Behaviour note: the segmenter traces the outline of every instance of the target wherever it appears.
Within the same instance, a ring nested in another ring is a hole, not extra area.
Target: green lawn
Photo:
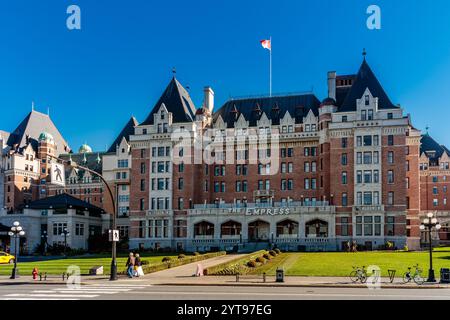
[[[67,270],[67,267],[71,265],[75,265],[79,266],[81,270],[81,274],[88,274],[91,267],[102,265],[104,268],[104,273],[109,275],[110,271],[111,257],[107,255],[93,255],[93,256],[74,258],[61,259],[49,261],[30,262],[18,263],[18,268],[21,275],[31,275],[33,268],[37,267],[40,272],[46,272],[53,275],[60,275]],[[178,256],[174,254],[153,255],[155,254],[142,254],[141,256],[142,260],[147,260],[151,264],[160,263],[165,256]],[[120,272],[125,270],[125,265],[127,258],[125,255],[117,258],[118,270]],[[0,275],[10,275],[13,265],[0,265]]]
[[[253,273],[261,274],[265,272],[269,275],[274,275],[277,267],[283,267],[286,275],[297,276],[348,276],[352,270],[352,266],[365,266],[376,265],[380,267],[383,276],[388,276],[388,270],[393,269],[397,270],[397,276],[401,276],[406,271],[408,267],[418,263],[426,275],[429,265],[429,256],[428,252],[372,252],[340,253],[282,253],[270,262],[256,269]],[[433,254],[433,267],[437,275],[442,267],[450,268],[450,248],[436,250]]]

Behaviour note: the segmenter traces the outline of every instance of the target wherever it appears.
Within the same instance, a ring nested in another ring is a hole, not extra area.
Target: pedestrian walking
[[[138,277],[143,276],[144,274],[142,266],[142,261],[139,254],[136,253],[135,258],[135,276]]]
[[[127,274],[129,278],[131,278],[133,277],[135,262],[135,257],[133,253],[131,251],[130,253],[126,263],[127,270]]]

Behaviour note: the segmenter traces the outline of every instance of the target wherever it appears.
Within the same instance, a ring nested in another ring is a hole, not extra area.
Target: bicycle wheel
[[[423,276],[419,273],[415,275],[414,278],[414,282],[419,285],[421,285],[425,282],[425,278],[423,277],[421,277]]]
[[[367,274],[364,272],[365,273],[361,273],[359,278],[360,278],[361,283],[363,283],[363,284],[367,282]]]
[[[411,282],[412,279],[410,274],[411,273],[407,272],[403,275],[403,283],[407,283]]]
[[[359,277],[357,271],[353,271],[349,274],[351,275],[349,276],[351,281],[354,283],[356,283],[359,279]]]

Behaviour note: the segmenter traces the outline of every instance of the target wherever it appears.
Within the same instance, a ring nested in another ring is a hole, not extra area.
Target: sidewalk
[[[195,277],[191,275],[178,275],[174,277],[170,277],[165,275],[158,275],[155,273],[143,277],[130,279],[125,276],[121,276],[116,282],[109,282],[109,275],[101,276],[82,276],[81,285],[115,284],[141,284],[161,286],[212,286],[255,287],[318,287],[341,288],[368,288],[367,284],[353,283],[347,278],[343,277],[301,277],[291,276],[285,277],[285,282],[281,283],[277,283],[274,276],[267,276],[265,283],[262,276],[240,276],[239,282],[236,282],[236,276],[209,276]],[[441,284],[437,283],[433,284],[426,283],[422,285],[417,285],[413,283],[404,284],[401,278],[396,278],[392,284],[387,278],[382,278],[381,284],[381,288],[398,289],[450,289],[450,284]],[[0,276],[0,286],[5,285],[66,285],[66,282],[61,279],[52,278],[45,281],[39,281],[33,280],[28,275],[15,280],[11,280],[7,276]]]

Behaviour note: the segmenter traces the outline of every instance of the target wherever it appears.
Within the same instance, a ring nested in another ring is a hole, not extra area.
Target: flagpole
[[[269,69],[270,67],[269,74],[269,92],[270,98],[272,95],[272,38],[270,36],[270,60]]]

